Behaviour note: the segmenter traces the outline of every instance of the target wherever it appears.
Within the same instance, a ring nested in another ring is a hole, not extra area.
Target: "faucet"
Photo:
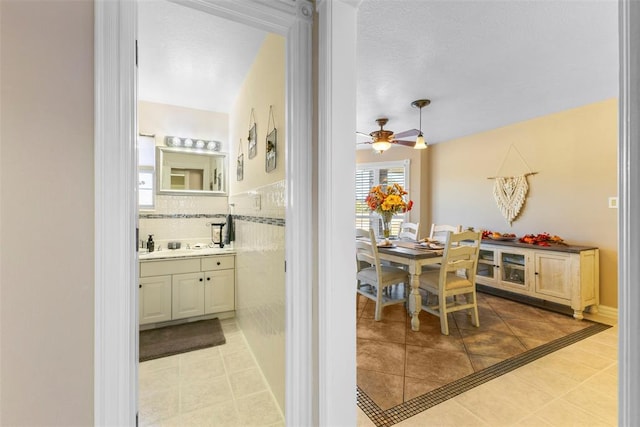
[[[211,247],[216,246],[214,245],[219,245],[220,249],[224,247],[224,240],[222,236],[222,230],[226,223],[218,223],[210,222],[205,225],[212,227],[211,228],[211,241],[209,245]],[[214,227],[219,227],[219,242],[215,242],[214,239]]]

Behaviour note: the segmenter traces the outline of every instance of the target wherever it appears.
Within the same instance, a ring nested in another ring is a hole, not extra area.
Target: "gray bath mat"
[[[139,360],[140,362],[219,345],[223,344],[226,342],[219,319],[215,318],[214,319],[191,322],[148,330],[140,331],[139,342]]]

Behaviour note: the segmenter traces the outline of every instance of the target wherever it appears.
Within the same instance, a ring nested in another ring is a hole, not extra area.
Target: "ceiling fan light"
[[[427,147],[424,137],[422,133],[420,133],[417,138],[416,141],[414,148],[415,149],[426,149]]]
[[[385,151],[391,147],[391,143],[387,141],[377,141],[372,143],[372,149],[376,151],[381,152]]]

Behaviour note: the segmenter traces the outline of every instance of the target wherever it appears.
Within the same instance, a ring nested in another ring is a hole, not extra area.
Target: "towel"
[[[233,218],[231,214],[229,214],[228,216],[227,214],[226,224],[226,228],[225,239],[224,244],[228,244],[234,241],[235,239],[235,231],[234,229]]]

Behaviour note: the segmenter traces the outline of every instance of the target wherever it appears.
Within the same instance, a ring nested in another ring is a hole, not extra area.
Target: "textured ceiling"
[[[139,99],[148,101],[218,112],[229,112],[241,85],[266,35],[263,31],[166,1],[139,1]]]
[[[364,0],[359,9],[357,60],[358,66],[357,105],[357,130],[367,133],[376,128],[375,118],[389,117],[388,128],[397,132],[419,127],[419,110],[410,105],[415,99],[428,98],[433,102],[422,110],[422,126],[427,142],[436,143],[617,96],[618,92],[618,69],[617,4],[615,0],[580,1],[573,0],[541,1],[462,1]]]
[[[387,128],[398,132],[419,127],[419,111],[410,105],[415,99],[428,98],[433,102],[422,110],[422,127],[428,143],[436,143],[618,96],[617,0],[473,0],[363,0],[358,11],[357,83],[357,130],[368,133],[376,129],[375,118],[389,117]],[[228,113],[239,87],[265,36],[265,32],[164,1],[139,1],[139,99]]]

